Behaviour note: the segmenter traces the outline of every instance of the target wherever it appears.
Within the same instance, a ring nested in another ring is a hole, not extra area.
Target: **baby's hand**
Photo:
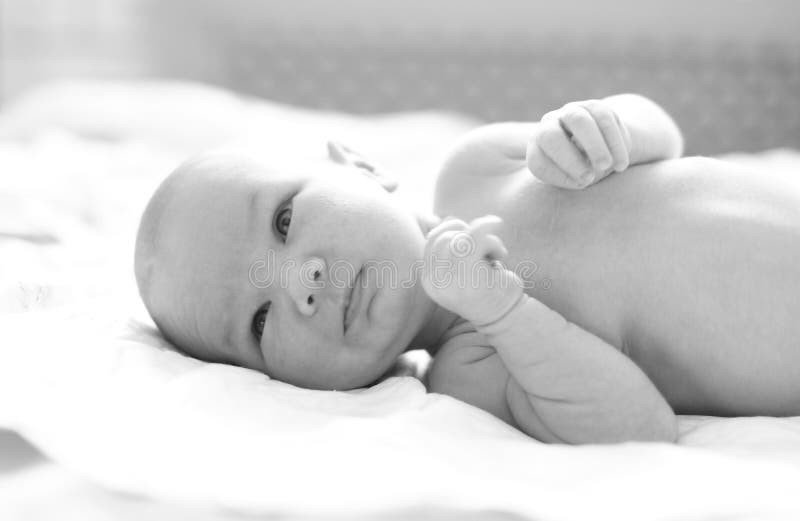
[[[507,256],[507,251],[499,237],[490,230],[502,222],[497,216],[484,216],[469,223],[456,219],[446,219],[429,233],[425,250],[425,268],[423,276],[423,287],[433,301],[477,325],[488,324],[501,317],[514,306],[522,295],[522,283],[515,273],[507,269],[501,261]]]
[[[625,170],[630,164],[631,139],[629,131],[606,102],[599,99],[569,103],[558,109],[542,116],[540,131],[527,147],[527,164],[534,176],[546,183],[565,188],[577,189],[584,188],[613,172]]]

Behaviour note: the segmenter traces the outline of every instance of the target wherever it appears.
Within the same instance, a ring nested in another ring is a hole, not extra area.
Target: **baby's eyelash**
[[[251,331],[257,340],[260,341],[262,337],[267,315],[271,302],[267,302],[258,309],[254,314],[251,323]]]
[[[273,218],[273,230],[281,241],[285,241],[290,229],[293,207],[293,201],[294,195],[278,207]],[[286,229],[285,232],[280,231],[283,225],[281,221],[287,218],[288,216],[288,221],[285,225]]]

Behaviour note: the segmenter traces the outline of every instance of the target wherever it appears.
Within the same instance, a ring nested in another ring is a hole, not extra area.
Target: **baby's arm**
[[[489,341],[511,376],[505,386],[505,401],[490,412],[502,418],[510,413],[515,423],[528,434],[543,441],[572,443],[615,442],[631,440],[675,441],[676,421],[670,406],[639,367],[623,354],[596,336],[571,323],[538,301],[524,294],[519,279],[497,261],[505,256],[505,251],[498,237],[487,232],[494,220],[483,218],[468,225],[462,221],[447,220],[432,231],[428,240],[426,257],[452,269],[475,275],[464,283],[456,284],[442,274],[428,271],[423,283],[428,294],[438,303],[470,321]],[[484,397],[481,403],[496,404]]]
[[[631,440],[674,441],[676,436],[676,421],[673,411],[643,371],[627,357],[598,337],[569,322],[537,300],[523,294],[511,309],[494,320],[483,323],[473,323],[477,330],[486,336],[503,361],[511,376],[506,389],[506,399],[512,415],[522,430],[541,440],[574,443],[618,442]]]
[[[677,158],[683,154],[683,137],[676,123],[665,110],[653,101],[643,96],[634,94],[622,94],[609,97],[603,100],[615,112],[627,129],[631,136],[630,165],[652,162],[657,160]]]
[[[548,113],[537,123],[498,123],[481,127],[469,133],[451,152],[442,168],[442,175],[500,175],[517,171],[526,165],[535,176],[544,182],[567,188],[583,188],[613,172],[625,170],[630,165],[677,157],[683,152],[683,138],[675,122],[660,106],[643,96],[632,94],[622,94],[599,100],[589,100],[570,103],[559,109]]]

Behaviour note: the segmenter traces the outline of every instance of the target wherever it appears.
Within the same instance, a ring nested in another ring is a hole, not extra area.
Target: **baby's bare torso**
[[[452,215],[466,220],[492,213],[504,219],[498,233],[510,252],[506,264],[526,280],[529,294],[624,352],[646,372],[677,412],[728,415],[767,414],[800,414],[800,171],[795,179],[770,172],[749,171],[732,164],[703,158],[688,158],[631,167],[581,191],[564,190],[539,183],[525,168],[508,175],[469,173],[440,181],[435,209],[439,215]]]

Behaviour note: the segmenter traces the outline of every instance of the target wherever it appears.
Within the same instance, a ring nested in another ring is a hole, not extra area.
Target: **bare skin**
[[[381,376],[407,348],[426,348],[435,358],[428,377],[430,389],[472,403],[542,441],[576,443],[676,439],[675,412],[726,415],[800,415],[800,265],[800,181],[704,158],[680,158],[683,138],[674,123],[659,106],[640,96],[625,95],[567,105],[534,123],[495,124],[475,131],[453,150],[438,177],[435,212],[444,222],[410,213],[390,196],[395,183],[346,147],[331,146],[330,162],[277,164],[230,155],[208,155],[182,165],[159,189],[145,212],[137,241],[136,276],[145,305],[164,334],[183,349],[202,358],[250,367],[292,384],[319,389],[346,389],[366,385]],[[372,262],[390,263],[408,285],[391,284],[372,275],[340,285],[331,284],[342,261],[359,273]],[[467,284],[437,284],[433,258],[488,268]],[[263,258],[274,268],[288,267],[285,284],[255,285],[252,268]],[[476,247],[461,256],[453,244],[466,236]],[[414,273],[422,266],[421,282],[401,275]]]
[[[681,134],[662,110],[644,97],[627,95],[569,105],[539,123],[499,123],[475,131],[453,150],[438,180],[435,212],[456,218],[430,231],[429,248],[454,261],[456,233],[468,236],[478,246],[467,262],[495,267],[494,278],[514,276],[521,287],[504,288],[476,280],[469,292],[426,286],[433,299],[466,318],[440,349],[431,372],[431,388],[480,406],[541,440],[576,443],[632,439],[669,440],[676,436],[674,412],[721,415],[800,415],[800,301],[796,296],[800,283],[800,182],[795,178],[745,170],[733,164],[707,158],[680,158]]]
[[[525,167],[501,177],[469,175],[474,190],[458,192],[442,189],[436,212],[469,220],[492,212],[504,220],[496,232],[508,249],[507,265],[512,271],[521,260],[533,261],[539,269],[528,278],[528,294],[625,353],[642,368],[678,413],[728,415],[800,415],[800,265],[800,183],[765,172],[752,172],[724,162],[703,158],[686,158],[631,167],[581,191],[564,190],[537,182]]]

